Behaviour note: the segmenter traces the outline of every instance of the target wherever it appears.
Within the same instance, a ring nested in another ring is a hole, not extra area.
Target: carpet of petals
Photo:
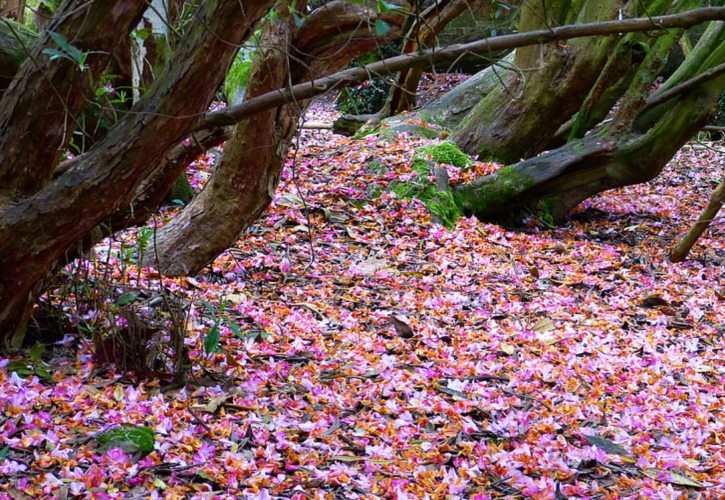
[[[187,387],[162,391],[159,380],[139,381],[93,362],[91,342],[71,336],[52,348],[52,381],[8,371],[10,359],[0,358],[0,498],[496,498],[724,498],[725,489],[725,220],[718,219],[684,264],[670,264],[666,254],[695,220],[723,173],[724,154],[696,143],[683,147],[658,181],[609,193],[583,203],[564,225],[551,229],[534,219],[523,232],[462,218],[453,230],[433,225],[422,202],[397,198],[386,186],[409,175],[412,151],[426,141],[405,138],[388,143],[371,136],[357,141],[321,131],[305,131],[271,208],[239,242],[198,277],[164,280],[172,290],[215,304],[225,300],[228,320],[257,335],[241,341],[224,322],[219,351],[206,355],[202,342],[214,322],[199,305],[192,310],[187,345],[196,367]],[[119,449],[99,450],[91,437],[117,424],[147,425],[156,431],[155,451],[139,459]],[[497,168],[490,164],[474,164],[469,171],[449,170],[452,181],[465,180]],[[197,163],[195,183],[207,177],[211,155]],[[316,120],[329,119],[329,105],[316,104],[311,111]]]

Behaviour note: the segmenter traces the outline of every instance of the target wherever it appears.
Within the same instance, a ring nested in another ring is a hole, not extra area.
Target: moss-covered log
[[[647,75],[640,75],[633,82],[624,101],[627,108],[621,108],[612,122],[591,132],[581,139],[576,139],[555,150],[501,169],[495,173],[454,189],[456,202],[464,213],[475,215],[482,220],[497,221],[514,213],[520,218],[530,214],[537,214],[552,220],[560,219],[581,201],[606,190],[648,181],[658,175],[677,150],[708,122],[714,111],[716,101],[725,83],[725,76],[713,78],[679,95],[652,109],[648,109],[646,96],[637,97],[637,93],[649,86]],[[672,88],[693,75],[705,72],[725,61],[725,24],[718,23],[712,25],[684,63],[682,69],[671,77],[663,88]],[[641,69],[654,79],[649,65]],[[618,118],[630,115],[635,118],[623,122]]]
[[[555,43],[517,49],[512,69],[501,74],[499,84],[481,100],[454,131],[451,137],[465,151],[484,159],[494,159],[508,164],[531,157],[547,149],[559,128],[581,110],[583,115],[577,120],[577,136],[599,121],[625,89],[632,74],[646,49],[639,44],[645,38],[637,33],[625,37],[615,36],[574,40],[566,44]],[[603,2],[570,2],[566,1],[540,2],[531,0],[522,4],[521,29],[532,29],[574,22],[586,22],[614,19],[621,11],[633,15],[657,15],[668,11],[672,2],[668,0],[651,0],[636,3],[619,0]]]

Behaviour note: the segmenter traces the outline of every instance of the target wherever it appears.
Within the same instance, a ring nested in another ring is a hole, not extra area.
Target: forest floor
[[[685,263],[670,264],[666,253],[683,236],[722,177],[725,154],[697,142],[683,148],[656,182],[606,193],[581,205],[564,225],[552,229],[534,219],[524,230],[514,231],[464,218],[451,230],[433,224],[422,202],[395,197],[389,183],[411,177],[410,158],[423,139],[380,140],[374,135],[357,141],[321,131],[304,131],[271,210],[203,275],[163,281],[168,292],[194,301],[186,310],[187,348],[194,366],[186,387],[169,387],[160,379],[142,380],[100,363],[88,338],[69,331],[56,344],[0,362],[0,498],[181,498],[518,498],[724,498],[725,484],[725,219],[716,220]],[[85,278],[64,296],[65,313],[87,330],[99,328],[107,311],[81,304],[89,289],[106,279],[118,306],[159,295],[159,275],[135,268],[132,255],[144,233],[134,232],[98,248],[96,258],[66,271]],[[149,426],[153,431],[153,451],[147,454],[134,439],[107,438],[119,426]],[[453,181],[493,170],[495,165],[474,163],[467,169],[448,168]],[[194,180],[203,183],[215,156],[210,154],[195,163]],[[313,119],[329,119],[330,103],[313,106]],[[113,328],[130,328],[122,317]]]

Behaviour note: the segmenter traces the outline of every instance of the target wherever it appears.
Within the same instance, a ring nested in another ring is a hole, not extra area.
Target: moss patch
[[[521,220],[525,215],[522,211],[514,209],[520,204],[520,197],[526,190],[535,184],[529,176],[520,172],[512,166],[502,168],[494,173],[470,184],[460,186],[455,192],[456,205],[461,208],[462,212],[467,215],[474,215],[481,220],[489,221],[509,226]],[[505,214],[502,219],[501,213]]]
[[[418,149],[418,154],[429,158],[436,163],[441,164],[446,164],[461,168],[468,166],[470,163],[469,157],[465,153],[460,150],[456,144],[450,141],[442,141],[442,142],[425,146]]]
[[[414,198],[421,201],[436,220],[436,221],[449,228],[455,227],[456,221],[462,216],[462,212],[458,206],[451,190],[440,190],[425,176],[417,174],[416,178],[408,182],[398,182],[391,184],[390,189],[402,198]]]
[[[444,189],[440,189],[432,179],[436,166],[443,164],[451,165],[461,168],[467,166],[470,162],[469,158],[452,142],[444,141],[436,144],[432,144],[419,148],[414,155],[411,168],[416,175],[410,181],[393,183],[389,188],[400,197],[417,199],[423,202],[435,221],[449,228],[454,227],[457,221],[463,214],[452,189],[448,186]]]

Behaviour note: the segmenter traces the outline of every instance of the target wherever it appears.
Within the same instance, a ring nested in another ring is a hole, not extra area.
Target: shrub
[[[381,78],[376,78],[357,87],[343,89],[340,93],[336,101],[336,107],[341,113],[353,115],[370,114],[378,112],[384,105],[391,85]]]

